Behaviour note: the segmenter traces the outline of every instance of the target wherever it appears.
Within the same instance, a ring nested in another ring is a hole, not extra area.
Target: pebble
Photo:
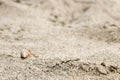
[[[97,68],[100,74],[107,75],[107,71],[105,67],[104,66],[100,66]]]
[[[83,64],[82,66],[81,64],[81,69],[87,72],[89,71],[89,65],[87,64]]]

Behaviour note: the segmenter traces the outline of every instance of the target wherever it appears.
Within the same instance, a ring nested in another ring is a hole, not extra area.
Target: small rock
[[[100,74],[107,75],[107,71],[104,66],[98,66],[97,69],[98,70]]]
[[[84,71],[88,72],[89,70],[89,64],[83,64],[83,66],[82,64],[80,68]]]
[[[31,56],[32,54],[30,50],[26,50],[24,49],[21,53],[21,58],[24,59],[25,59]]]

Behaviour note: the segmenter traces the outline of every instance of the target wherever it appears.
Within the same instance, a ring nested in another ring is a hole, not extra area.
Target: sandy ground
[[[0,80],[119,80],[120,78],[120,22],[119,24],[120,18],[120,0],[0,0]],[[20,55],[24,49],[32,51],[32,56],[24,60],[20,58]]]

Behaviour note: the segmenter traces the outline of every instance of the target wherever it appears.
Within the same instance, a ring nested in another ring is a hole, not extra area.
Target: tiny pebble
[[[107,70],[104,68],[106,67],[100,66],[99,65],[98,70],[100,73],[101,74],[106,75],[107,74]]]

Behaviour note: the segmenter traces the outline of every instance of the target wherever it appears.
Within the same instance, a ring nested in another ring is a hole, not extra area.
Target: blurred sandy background
[[[0,0],[0,80],[119,80],[120,78],[120,20],[120,0]],[[23,49],[26,49],[31,51],[33,55],[27,59],[23,60],[19,57]]]

